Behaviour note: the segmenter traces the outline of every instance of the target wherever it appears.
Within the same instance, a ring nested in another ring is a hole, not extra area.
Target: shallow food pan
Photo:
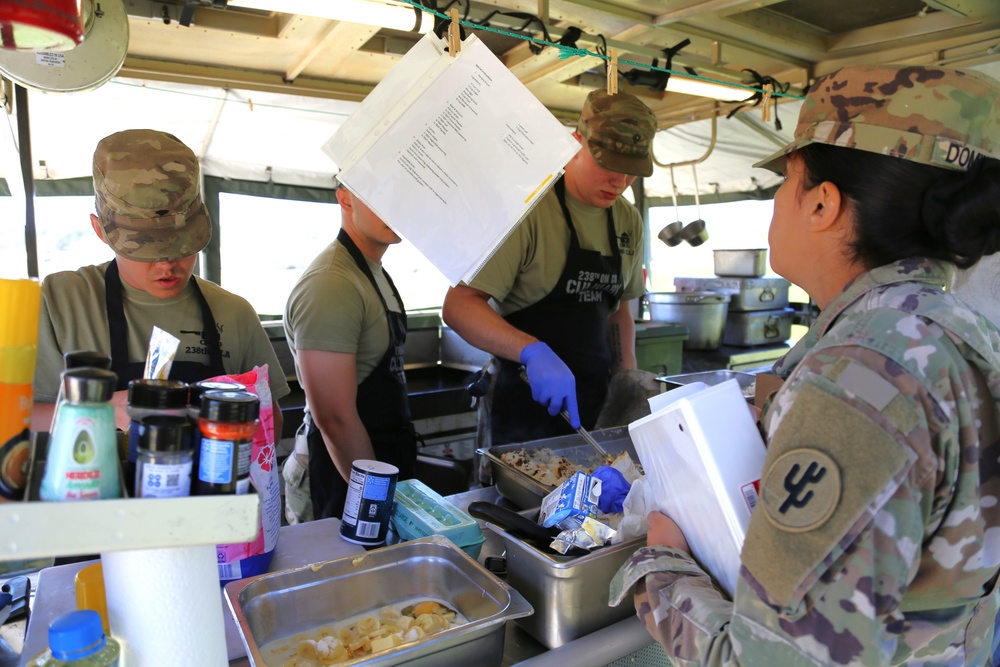
[[[604,464],[591,446],[577,433],[551,438],[493,446],[478,452],[490,462],[493,480],[500,494],[520,509],[538,508],[543,498],[554,490],[555,486],[544,484],[525,472],[503,461],[501,457],[508,452],[523,448],[529,453],[546,448],[578,465],[593,469]],[[628,452],[633,462],[638,466],[639,460],[629,435],[627,426],[591,431],[591,435],[614,457],[624,451]]]
[[[533,610],[520,593],[499,580],[443,536],[431,536],[370,551],[364,554],[253,577],[226,584],[225,594],[253,667],[280,667],[281,662],[267,662],[264,645],[368,612],[376,613],[381,607],[423,597],[441,600],[468,619],[468,623],[378,653],[340,664],[351,667],[358,665],[386,667],[392,665],[435,667],[482,665],[499,666],[503,658],[505,621],[531,614]]]
[[[487,523],[487,527],[502,537],[506,548],[507,582],[523,595],[536,610],[532,616],[518,618],[515,622],[545,646],[552,649],[635,614],[631,593],[617,608],[608,605],[610,582],[621,565],[640,547],[645,545],[645,535],[620,544],[603,547],[576,558],[542,551],[492,523]],[[520,513],[530,519],[537,519],[538,509]]]

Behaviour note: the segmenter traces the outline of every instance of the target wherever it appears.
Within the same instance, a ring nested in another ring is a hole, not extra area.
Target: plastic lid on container
[[[64,361],[66,369],[71,369],[87,367],[98,368],[110,371],[112,362],[110,357],[99,352],[90,350],[78,350],[64,353]]]
[[[191,423],[187,416],[165,415],[151,415],[140,419],[140,433],[139,448],[147,451],[164,452],[184,451],[192,448],[191,437]]]
[[[246,387],[240,383],[208,380],[203,380],[190,384],[189,389],[189,404],[193,406],[200,406],[203,393],[216,390],[221,391],[245,391]]]
[[[395,504],[392,517],[397,534],[404,540],[415,539],[432,535],[441,535],[448,538],[459,547],[473,546],[482,543],[485,539],[477,521],[467,513],[446,500],[440,495],[417,479],[400,480],[395,487]]]
[[[149,379],[139,379],[128,382],[128,397],[129,407],[157,409],[181,409],[186,407],[188,403],[189,388],[187,383],[175,380]]]
[[[65,396],[70,402],[101,402],[110,400],[117,384],[117,375],[112,371],[96,368],[78,368],[63,371],[61,375],[63,380]]]
[[[54,658],[64,661],[78,660],[86,657],[102,649],[107,644],[99,613],[93,610],[77,610],[63,615],[57,618],[49,625],[48,636],[50,649]]]
[[[246,423],[256,420],[259,415],[259,401],[256,395],[243,391],[214,391],[205,391],[201,398],[200,417],[216,422]]]

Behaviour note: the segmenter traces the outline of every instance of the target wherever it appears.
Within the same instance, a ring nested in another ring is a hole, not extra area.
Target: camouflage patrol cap
[[[586,140],[591,154],[600,166],[614,172],[639,176],[651,176],[653,171],[651,144],[656,131],[656,119],[651,110],[635,96],[627,93],[620,93],[609,96],[604,90],[598,89],[591,92],[584,103],[577,130]]]
[[[96,148],[93,160],[93,175],[97,211],[106,240],[116,253],[127,259],[147,262],[176,260],[196,254],[207,245],[211,237],[211,225],[207,210],[200,196],[200,180],[198,160],[192,151],[176,137],[164,132],[146,129],[120,131],[102,139]]]
[[[807,144],[818,143],[854,148],[957,171],[964,171],[981,156],[1000,158],[1000,83],[977,72],[925,66],[857,66],[845,67],[816,81],[803,101],[793,141],[773,155],[753,165],[779,172],[783,170],[786,156]]]

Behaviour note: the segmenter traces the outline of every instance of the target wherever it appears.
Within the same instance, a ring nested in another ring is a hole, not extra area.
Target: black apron
[[[127,332],[128,328],[125,316],[122,296],[123,290],[116,261],[112,260],[108,265],[105,274],[106,304],[110,335],[110,345],[112,364],[110,369],[118,375],[116,391],[127,390],[129,381],[142,378],[145,368],[145,362],[129,362]],[[190,281],[200,305],[202,316],[202,338],[209,353],[209,365],[194,361],[174,361],[168,378],[191,383],[226,374],[222,359],[221,341],[215,318],[195,279],[192,275]]]
[[[386,314],[391,342],[378,365],[357,388],[356,406],[360,419],[368,434],[377,460],[396,466],[400,470],[398,480],[414,478],[416,462],[416,433],[411,423],[404,370],[404,347],[407,331],[407,319],[401,298],[388,273],[382,272],[403,312],[394,312],[389,309],[364,256],[347,233],[342,228],[336,240],[350,252],[353,260],[369,281],[379,296]],[[308,432],[310,495],[315,519],[341,518],[348,489],[348,485],[334,465],[318,428],[311,420]]]
[[[563,272],[551,292],[538,302],[505,317],[508,323],[546,343],[566,364],[575,376],[578,407],[582,426],[592,428],[603,405],[611,375],[612,353],[608,338],[609,318],[624,292],[621,258],[611,206],[607,210],[607,228],[612,256],[607,258],[598,251],[581,249],[566,202],[565,183],[561,178],[554,186],[570,235],[570,244]],[[492,445],[533,440],[574,433],[564,418],[550,416],[545,408],[532,399],[530,387],[520,378],[520,363],[501,359],[492,406]]]

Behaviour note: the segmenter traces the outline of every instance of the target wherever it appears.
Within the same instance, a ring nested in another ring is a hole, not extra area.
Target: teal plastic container
[[[405,541],[435,535],[441,535],[449,539],[471,557],[477,559],[485,538],[476,520],[417,479],[398,481],[395,491],[395,505],[391,519],[392,526],[400,541]]]

